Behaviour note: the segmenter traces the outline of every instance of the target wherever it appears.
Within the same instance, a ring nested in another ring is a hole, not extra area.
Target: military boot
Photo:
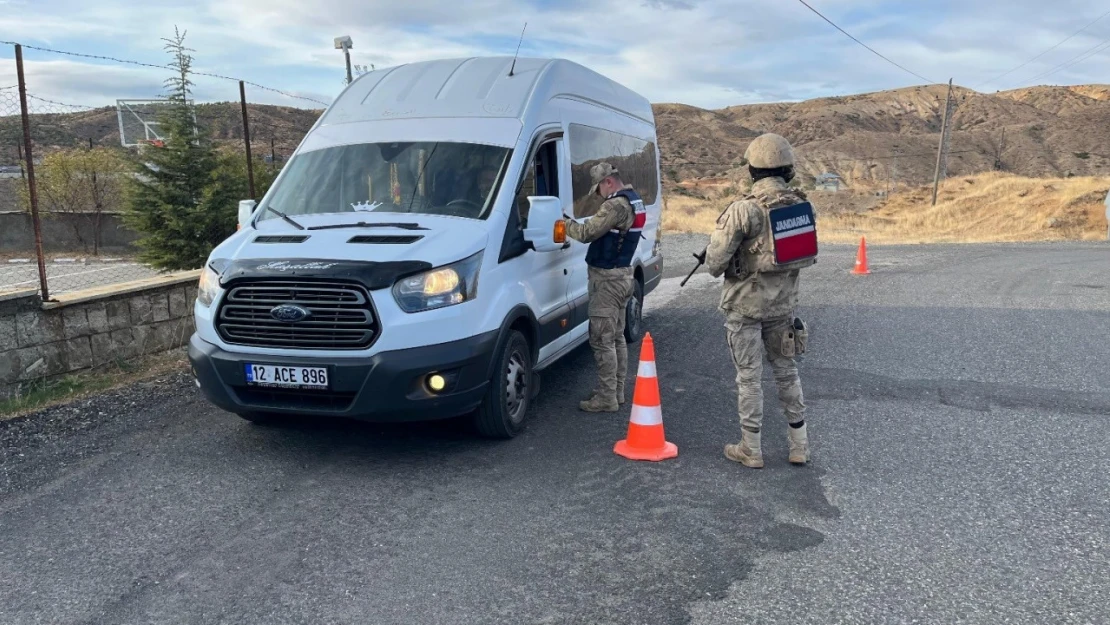
[[[617,401],[619,405],[623,405],[627,402],[626,398],[624,386],[622,384],[618,384],[616,394]],[[600,390],[595,388],[591,392],[591,398],[597,396],[601,394]]]
[[[619,411],[619,404],[616,398],[612,397],[605,398],[602,394],[596,392],[587,400],[580,402],[580,410],[587,412],[596,413],[608,412],[610,413]]]
[[[761,434],[751,432],[747,430],[742,430],[742,441],[738,444],[730,444],[725,447],[725,455],[728,459],[742,464],[751,468],[763,468],[764,464],[761,451]]]
[[[799,428],[788,427],[789,456],[788,459],[791,464],[800,465],[804,465],[808,463],[810,458],[807,431],[807,426],[804,424]]]

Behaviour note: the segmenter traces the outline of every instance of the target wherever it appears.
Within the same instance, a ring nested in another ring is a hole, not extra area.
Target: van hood
[[[436,266],[461,260],[485,248],[488,238],[486,222],[459,218],[408,214],[364,213],[343,213],[326,215],[294,216],[295,220],[307,229],[300,230],[280,219],[269,219],[259,223],[257,229],[245,229],[228,241],[229,246],[220,245],[216,250],[224,259],[254,258],[261,259],[308,258],[359,261],[386,262],[417,260],[429,262]],[[412,229],[392,224],[416,224]]]
[[[372,288],[385,288],[399,277],[457,262],[484,249],[489,239],[485,222],[458,218],[422,215],[375,213],[371,215],[346,213],[292,217],[306,229],[300,230],[281,219],[270,219],[259,223],[256,229],[242,229],[215,249],[211,255],[212,263],[221,274],[223,283],[242,277],[282,276],[321,277],[352,276]],[[398,224],[416,224],[408,228]]]

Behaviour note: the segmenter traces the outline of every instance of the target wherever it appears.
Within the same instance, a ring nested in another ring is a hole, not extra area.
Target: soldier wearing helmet
[[[792,315],[797,302],[799,270],[814,263],[813,258],[780,265],[774,253],[775,239],[769,211],[782,207],[793,207],[806,202],[804,193],[788,186],[794,175],[794,152],[785,138],[774,134],[765,134],[752,141],[745,154],[754,183],[750,195],[729,205],[719,218],[706,251],[705,264],[714,277],[725,276],[720,308],[726,317],[726,336],[737,372],[739,414],[742,427],[742,441],[725,447],[726,458],[753,468],[763,468],[761,445],[763,406],[761,383],[764,349],[772,366],[780,400],[788,422],[789,462],[804,465],[810,460],[802,389],[794,355],[804,350],[806,331],[804,324]]]

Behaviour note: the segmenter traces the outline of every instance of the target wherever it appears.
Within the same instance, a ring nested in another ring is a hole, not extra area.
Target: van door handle
[[[568,270],[564,268],[563,273],[565,274],[563,275],[568,275]]]

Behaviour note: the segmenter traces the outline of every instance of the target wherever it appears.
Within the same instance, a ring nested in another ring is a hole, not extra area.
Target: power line
[[[1110,37],[1099,44],[1064,63],[1048,71],[1026,80],[1022,84],[1035,82],[1041,79],[1073,66],[1098,54],[1110,47]]]
[[[818,11],[804,0],[797,0],[803,5],[839,31],[880,58],[900,69],[930,84],[940,84],[936,81],[931,80],[920,75],[893,61],[861,41],[849,33]]]
[[[1026,66],[1056,49],[1068,41],[1082,33],[1099,21],[1110,15],[1110,10],[1103,14],[1080,29],[1068,37],[1034,57],[1025,62],[982,84],[975,89],[980,90],[982,87],[995,82],[1008,75]]]
[[[73,52],[22,44],[12,41],[0,41],[0,44],[11,45],[20,45],[24,48],[31,50],[80,58],[106,61],[134,66],[158,69],[176,69],[170,66],[148,63],[117,58],[113,57]],[[327,103],[310,97],[297,95],[249,81],[233,77],[213,73],[199,72],[189,72],[195,75],[237,82],[242,82],[253,87],[278,94],[290,98],[313,102],[328,107]]]

